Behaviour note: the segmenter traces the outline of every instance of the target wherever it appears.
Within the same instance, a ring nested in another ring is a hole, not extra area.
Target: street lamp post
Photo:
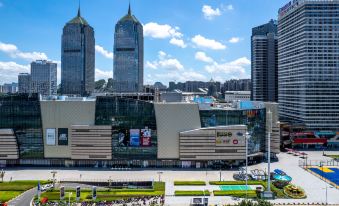
[[[248,142],[249,134],[250,133],[246,132],[245,137],[245,151],[246,167],[246,174],[245,178],[246,184],[246,201],[248,197]]]
[[[268,127],[268,152],[267,156],[268,160],[268,171],[267,192],[270,193],[271,191],[271,187],[270,182],[271,184],[270,176],[270,172],[271,150],[271,144],[270,146],[271,141],[271,137],[270,137],[272,129],[272,113],[270,110],[267,112],[269,124]]]
[[[57,172],[58,171],[51,171],[53,184],[53,188],[55,188],[55,180],[57,179],[55,179]]]
[[[160,183],[161,179],[161,175],[164,173],[160,171],[156,173],[158,174],[158,177],[160,179],[158,179]]]
[[[72,194],[72,192],[67,193],[69,194],[69,204],[68,205],[70,206],[70,201]]]

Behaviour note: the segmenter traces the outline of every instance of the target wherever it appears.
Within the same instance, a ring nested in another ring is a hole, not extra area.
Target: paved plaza
[[[176,180],[189,181],[189,180],[216,181],[220,178],[220,173],[216,170],[171,170],[167,169],[161,170],[145,170],[119,171],[92,169],[77,169],[73,168],[69,169],[61,168],[56,169],[34,168],[10,168],[6,170],[5,181],[14,180],[23,180],[52,179],[51,170],[57,171],[56,180],[67,179],[79,180],[81,175],[81,180],[107,180],[110,178],[113,180],[150,180],[159,181],[159,171],[161,171],[160,180],[166,182],[166,205],[188,205],[193,197],[174,197],[174,190],[201,190],[205,188],[204,186],[190,187],[186,187],[179,188],[174,186],[173,182]],[[307,195],[306,199],[297,200],[287,199],[281,199],[273,200],[274,203],[326,203],[326,187],[327,189],[327,202],[330,204],[339,204],[339,190],[332,187],[317,177],[306,171],[298,166],[300,157],[285,153],[278,154],[279,161],[271,164],[271,170],[280,169],[284,171],[293,178],[292,183],[302,187],[305,191]],[[233,203],[238,202],[230,197],[216,197],[212,196],[208,198],[210,204],[220,204]],[[322,152],[306,151],[309,160],[332,160],[322,155]],[[221,180],[233,180],[232,176],[235,171],[221,171]],[[258,164],[250,166],[248,170],[256,169],[267,170],[267,163]],[[205,189],[213,190],[212,186],[207,185]],[[336,152],[325,152],[329,154]]]

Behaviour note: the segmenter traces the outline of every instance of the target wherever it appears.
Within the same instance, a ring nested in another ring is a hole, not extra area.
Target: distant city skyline
[[[251,28],[262,24],[270,19],[277,19],[278,9],[289,1],[283,0],[273,1],[267,0],[228,0],[209,1],[191,0],[185,1],[185,5],[180,0],[170,1],[163,1],[159,5],[150,0],[146,0],[142,2],[132,0],[131,3],[134,13],[144,26],[145,44],[145,61],[144,84],[151,84],[159,80],[167,85],[169,81],[178,81],[196,80],[207,81],[212,78],[218,81],[250,77],[250,42]],[[0,22],[7,31],[0,34],[0,84],[16,81],[19,73],[29,72],[29,65],[32,61],[40,59],[48,59],[58,63],[58,80],[60,84],[61,38],[62,28],[66,22],[74,16],[78,6],[78,1],[70,1],[62,0],[55,2],[35,0],[25,3],[18,1],[0,0]],[[95,30],[96,46],[96,79],[106,79],[113,76],[113,37],[115,24],[126,12],[128,1],[108,1],[100,0],[95,2],[87,0],[81,0],[82,15]],[[36,12],[38,8],[40,12]]]

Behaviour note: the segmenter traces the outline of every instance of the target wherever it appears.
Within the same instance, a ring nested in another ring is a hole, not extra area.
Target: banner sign
[[[140,130],[138,129],[130,129],[130,146],[139,146],[140,144]]]
[[[58,128],[58,145],[68,145],[68,128]]]
[[[55,145],[56,143],[56,136],[55,132],[56,134],[56,129],[54,129],[48,128],[50,129],[46,129],[46,144],[49,145]]]
[[[141,146],[151,146],[151,129],[141,129]]]
[[[61,187],[60,188],[60,200],[63,200],[65,196],[65,191],[63,186]]]

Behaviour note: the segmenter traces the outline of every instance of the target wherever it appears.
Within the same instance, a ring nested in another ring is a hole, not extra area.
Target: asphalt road
[[[8,206],[30,206],[30,203],[34,196],[35,196],[37,189],[38,188],[33,188],[23,193],[16,198],[8,202]]]

